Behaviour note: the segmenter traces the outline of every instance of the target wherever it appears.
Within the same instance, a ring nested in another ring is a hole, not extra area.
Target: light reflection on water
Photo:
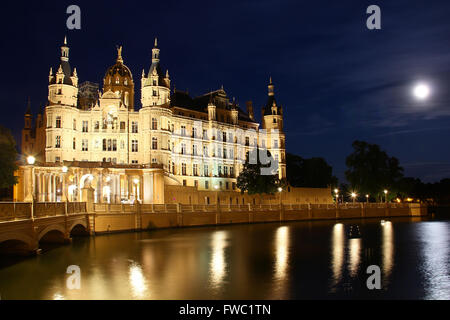
[[[212,234],[211,245],[212,249],[212,253],[210,265],[210,277],[212,285],[215,289],[219,289],[223,285],[223,281],[226,274],[227,263],[225,259],[225,250],[227,246],[227,232],[223,231],[217,231]]]
[[[129,271],[129,279],[130,283],[133,293],[133,298],[138,299],[143,299],[147,290],[147,287],[145,278],[141,267],[138,263],[134,262],[130,264]]]
[[[342,275],[344,263],[345,255],[345,231],[343,223],[338,223],[334,225],[332,233],[331,254],[332,281],[331,290],[332,292],[336,291],[334,287],[342,280]]]
[[[450,300],[450,269],[449,265],[450,257],[450,247],[449,224],[444,222],[428,222],[430,223],[425,223],[418,229],[418,235],[422,241],[422,255],[424,259],[424,263],[422,266],[423,273],[425,280],[425,289],[426,295],[425,299],[432,300]]]
[[[382,261],[383,283],[383,287],[386,288],[388,287],[391,274],[394,264],[394,227],[392,222],[388,221],[382,224]]]
[[[288,282],[289,278],[290,234],[290,228],[286,226],[282,226],[277,229],[275,233],[274,246],[274,273],[273,280],[274,278],[273,292],[270,298],[273,299],[281,299],[286,298],[287,291],[289,284]]]
[[[120,234],[77,240],[70,246],[59,247],[41,256],[23,261],[11,266],[0,269],[0,292],[2,299],[247,299],[299,299],[312,297],[371,298],[373,294],[365,290],[366,269],[369,264],[376,264],[381,267],[383,275],[383,291],[380,297],[443,299],[450,299],[450,249],[449,222],[413,222],[407,219],[399,221],[394,220],[381,225],[379,220],[336,223],[330,222],[228,226],[224,227],[157,231],[138,234]],[[82,273],[81,291],[74,291],[66,289],[66,270],[69,265],[79,265]],[[363,239],[348,239],[348,224],[358,224],[361,228]],[[347,292],[342,288],[350,282],[356,291],[358,280],[363,291]],[[371,259],[364,252],[369,248],[374,249]]]
[[[356,277],[360,268],[361,258],[361,244],[362,240],[360,239],[350,239],[349,242],[349,266],[348,270],[351,277]]]

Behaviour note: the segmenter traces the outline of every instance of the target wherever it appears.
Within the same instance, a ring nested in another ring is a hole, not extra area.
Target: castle
[[[31,178],[26,172],[27,166],[21,167],[15,193],[15,200],[60,201],[82,201],[82,188],[95,188],[95,203],[118,203],[129,200],[138,200],[144,203],[164,203],[165,186],[176,186],[191,187],[201,191],[238,191],[236,185],[237,177],[242,169],[248,152],[257,146],[269,150],[278,167],[278,174],[281,179],[286,177],[286,166],[285,135],[283,131],[283,109],[276,101],[272,78],[268,86],[268,102],[262,109],[262,127],[255,120],[252,102],[247,102],[245,111],[229,98],[223,88],[197,97],[191,97],[188,93],[171,89],[171,79],[168,71],[163,72],[160,61],[160,50],[156,39],[153,47],[150,67],[141,73],[141,109],[135,110],[135,83],[130,69],[125,65],[121,47],[117,48],[117,62],[105,72],[102,93],[94,82],[84,82],[80,84],[76,68],[72,69],[69,58],[69,48],[66,38],[61,48],[61,57],[57,70],[50,69],[48,80],[48,103],[33,123],[30,105],[25,115],[25,124],[22,135],[22,153],[24,157],[33,156],[36,160]]]

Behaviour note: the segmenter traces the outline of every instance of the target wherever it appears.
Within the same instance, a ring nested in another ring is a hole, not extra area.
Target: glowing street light
[[[62,172],[65,173],[69,172],[68,171],[68,167],[67,166],[63,166],[62,168]]]
[[[357,195],[354,191],[351,195],[352,199],[353,199],[353,203],[355,203]]]
[[[369,198],[371,197],[367,194],[366,196],[367,202],[368,204],[369,202]]]
[[[387,203],[387,196],[389,192],[387,191],[389,190],[384,190],[385,198],[385,203]]]
[[[30,165],[34,165],[36,161],[35,157],[31,156],[27,157],[27,163]]]
[[[336,198],[336,204],[340,203],[339,202],[339,189],[335,189],[334,191]]]

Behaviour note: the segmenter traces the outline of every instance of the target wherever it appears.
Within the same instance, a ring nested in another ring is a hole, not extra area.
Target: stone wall
[[[223,205],[270,204],[274,205],[280,203],[280,193],[273,195],[254,195],[242,194],[236,191],[200,191],[193,187],[188,187],[169,185],[165,185],[165,199],[166,203],[171,204],[181,203],[182,204],[193,204],[197,205],[216,204],[219,202]],[[299,188],[287,187],[281,194],[281,200],[283,204],[333,204],[332,192],[330,188]]]
[[[363,204],[341,205],[337,207],[333,205],[248,205],[178,205],[143,205],[129,206],[119,205],[113,208],[103,207],[102,210],[90,215],[95,233],[101,233],[169,228],[224,225],[233,224],[260,223],[314,220],[325,220],[375,218],[409,217],[426,215],[426,207],[418,205],[398,204]]]

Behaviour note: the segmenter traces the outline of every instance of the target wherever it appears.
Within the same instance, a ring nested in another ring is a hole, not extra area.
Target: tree
[[[302,157],[288,153],[286,158],[287,162],[287,179],[289,184],[294,187],[317,188],[325,188],[332,185],[334,187],[338,185],[338,179],[332,174],[333,168],[322,158],[303,159]]]
[[[16,146],[15,141],[9,130],[1,126],[0,127],[0,185],[0,189],[6,189],[11,187],[17,183],[17,179],[13,173],[18,169],[16,162],[17,156]]]
[[[275,194],[280,186],[282,186],[282,182],[278,179],[277,168],[275,170],[271,170],[269,175],[262,174],[262,169],[269,169],[271,164],[265,165],[261,164],[259,150],[257,150],[257,159],[256,164],[252,164],[250,160],[250,155],[248,152],[244,167],[237,180],[237,186],[241,191],[242,193],[247,192],[251,195],[258,194]],[[270,160],[270,163],[274,163],[274,160],[269,151],[267,151],[267,155]]]
[[[347,157],[346,162],[348,169],[345,174],[347,179],[350,183],[352,188],[360,194],[368,194],[374,197],[384,197],[383,190],[388,189],[388,194],[391,198],[397,194],[399,181],[403,176],[403,169],[399,164],[399,160],[394,157],[389,157],[386,152],[382,151],[378,145],[372,144],[362,141],[355,141],[353,144],[354,152]]]

